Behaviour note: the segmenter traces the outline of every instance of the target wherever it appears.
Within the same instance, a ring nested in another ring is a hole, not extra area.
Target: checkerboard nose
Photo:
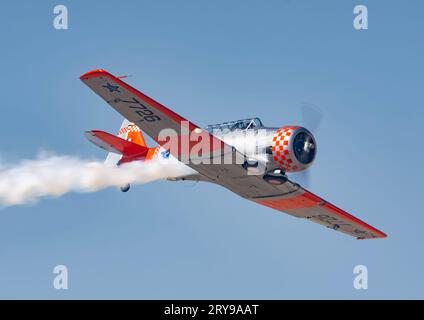
[[[275,131],[271,148],[274,161],[278,166],[286,172],[296,172],[304,170],[310,166],[315,158],[316,150],[316,143],[311,133],[303,127],[297,126],[285,126]]]

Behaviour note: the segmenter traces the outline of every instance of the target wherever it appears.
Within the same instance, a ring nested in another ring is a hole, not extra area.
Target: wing
[[[127,119],[134,123],[147,134],[162,146],[167,145],[172,137],[174,144],[178,148],[169,148],[170,153],[179,160],[189,159],[192,148],[203,138],[208,139],[209,148],[204,148],[205,153],[200,156],[204,158],[222,154],[225,144],[221,141],[179,115],[127,84],[120,79],[103,70],[100,69],[91,71],[81,76],[81,80],[117,111]],[[189,138],[194,136],[197,136],[197,142]],[[231,152],[231,147],[227,146],[229,152]]]
[[[323,225],[334,230],[342,232],[360,239],[383,238],[387,236],[386,234],[364,222],[343,210],[317,196],[305,189],[300,187],[296,192],[287,195],[274,197],[265,197],[252,200],[258,203],[276,210],[284,212],[299,218],[304,218]]]
[[[163,130],[172,130],[176,139],[177,149],[169,149],[170,153],[179,160],[190,160],[184,162],[202,175],[205,180],[219,184],[245,198],[266,206],[292,215],[296,217],[305,218],[318,223],[361,239],[386,237],[384,233],[374,228],[306,190],[290,180],[280,185],[274,185],[267,182],[259,175],[248,175],[244,167],[242,166],[244,155],[225,143],[141,92],[127,84],[120,79],[103,70],[99,69],[91,71],[81,76],[81,80],[124,117],[138,126],[147,134],[164,147],[169,142],[159,139]],[[204,148],[198,158],[192,159],[193,151],[199,140],[185,143],[187,136],[195,134],[208,141],[208,148]],[[211,161],[197,161],[208,159]]]
[[[232,184],[237,184],[236,179],[246,175],[245,169],[240,165],[232,165],[236,162],[243,163],[243,161],[233,161],[234,157],[243,160],[244,156],[233,148],[214,136],[203,130],[193,123],[187,120],[161,104],[127,84],[120,79],[101,69],[88,72],[80,77],[82,81],[125,118],[134,123],[163,147],[169,150],[173,156],[202,174],[207,180],[222,184],[223,177],[233,180]],[[264,183],[260,194],[278,194],[278,191]],[[207,141],[207,146],[203,146],[202,150],[196,159],[196,152],[191,152],[200,141]],[[173,143],[169,149],[168,141],[173,138]],[[162,140],[161,136],[169,136],[167,140]],[[204,160],[209,159],[209,164]],[[175,144],[176,148],[172,148]]]

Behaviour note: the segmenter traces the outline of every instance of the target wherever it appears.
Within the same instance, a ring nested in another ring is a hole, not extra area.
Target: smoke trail
[[[15,166],[0,166],[0,206],[8,206],[33,202],[44,196],[53,196],[57,197],[69,192],[93,192],[105,188],[114,186],[118,187],[130,183],[147,183],[159,179],[172,178],[194,173],[192,169],[179,162],[171,159],[145,162],[136,162],[124,164],[118,168],[107,166],[102,162],[85,160],[69,156],[42,155],[37,160],[25,160]]]

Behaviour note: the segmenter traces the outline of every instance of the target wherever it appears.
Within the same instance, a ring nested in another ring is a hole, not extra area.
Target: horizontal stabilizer
[[[143,158],[147,155],[149,148],[145,147],[118,137],[103,131],[97,130],[91,130],[84,133],[85,137],[91,142],[101,148],[109,152],[120,154],[127,158]]]

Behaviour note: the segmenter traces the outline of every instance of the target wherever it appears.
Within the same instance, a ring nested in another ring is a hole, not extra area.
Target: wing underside
[[[386,234],[364,222],[343,210],[317,196],[303,188],[299,188],[296,192],[288,195],[276,197],[264,197],[257,199],[250,199],[260,204],[291,215],[300,218],[304,218],[325,226],[331,229],[336,230],[360,239],[383,238],[387,236]]]

